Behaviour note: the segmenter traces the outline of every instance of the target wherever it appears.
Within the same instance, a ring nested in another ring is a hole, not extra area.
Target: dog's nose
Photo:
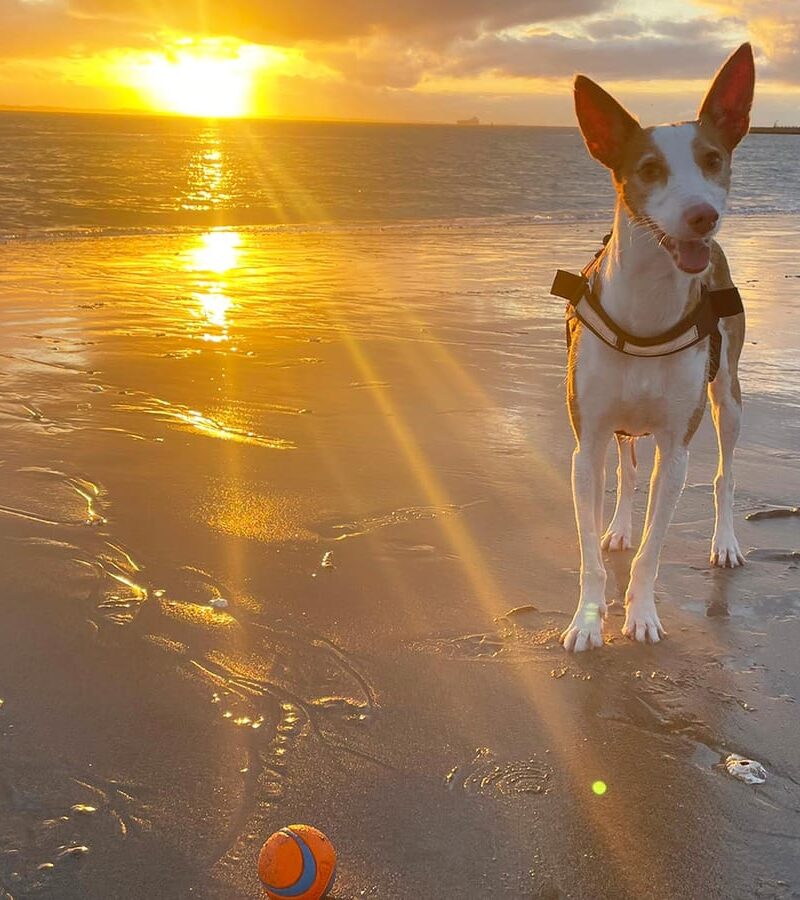
[[[692,231],[701,237],[705,236],[711,232],[718,222],[719,214],[710,204],[705,203],[693,206],[688,209],[685,214],[685,221]]]

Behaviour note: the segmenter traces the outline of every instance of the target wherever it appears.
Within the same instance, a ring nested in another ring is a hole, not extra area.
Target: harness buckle
[[[588,285],[586,278],[582,275],[578,275],[564,270],[557,270],[551,288],[550,293],[568,301],[574,307],[584,295]]]

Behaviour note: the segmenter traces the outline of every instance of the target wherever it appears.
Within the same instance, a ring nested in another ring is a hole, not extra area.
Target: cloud
[[[306,57],[360,84],[393,88],[409,88],[423,81],[441,83],[443,79],[453,82],[462,79],[565,79],[582,70],[600,79],[624,79],[669,80],[710,77],[728,54],[742,39],[740,25],[736,19],[648,20],[629,18],[590,18],[582,25],[573,22],[570,35],[541,25],[497,33],[486,31],[475,37],[453,39],[443,47],[434,47],[415,40],[379,34],[335,44],[302,44]]]
[[[255,43],[284,45],[310,41],[331,42],[379,34],[409,38],[427,45],[440,45],[458,37],[474,37],[478,34],[567,17],[582,17],[610,8],[614,0],[170,0],[156,4],[149,0],[0,0],[0,35],[5,48],[14,46],[10,28],[44,28],[47,45],[62,29],[65,47],[75,40],[106,38],[108,42],[138,43],[159,30],[177,30],[193,35],[228,36]]]
[[[320,63],[347,80],[363,86],[378,88],[404,89],[416,87],[427,72],[440,66],[441,57],[419,45],[392,39],[355,39],[341,45],[305,46],[305,58],[314,63]]]
[[[593,39],[604,40],[614,38],[633,38],[656,37],[686,41],[694,44],[710,35],[720,36],[727,32],[741,32],[742,26],[741,20],[735,17],[709,18],[697,17],[681,20],[663,18],[657,19],[646,19],[634,17],[621,18],[596,18],[586,23],[583,28],[584,33]]]
[[[590,38],[602,40],[623,37],[630,37],[641,36],[643,29],[643,24],[640,19],[632,18],[614,18],[610,19],[598,19],[588,23],[583,30]]]
[[[62,4],[47,2],[23,2],[19,0],[0,0],[0,57],[40,57],[63,53],[69,47],[95,48],[108,46],[115,41],[115,29],[102,20],[77,21],[72,18]]]
[[[738,42],[729,35],[727,22],[721,23],[706,19],[696,19],[689,23],[664,22],[644,24],[633,19],[596,21],[587,27],[587,36],[569,36],[556,32],[526,35],[487,35],[473,42],[462,44],[455,59],[446,67],[449,74],[462,77],[487,72],[513,77],[567,77],[579,70],[599,79],[618,80],[636,78],[677,80],[710,77]]]
[[[78,61],[91,68],[92,60],[125,58],[127,50],[169,51],[170,41],[182,36],[225,38],[286,48],[298,79],[283,83],[297,109],[311,114],[311,93],[335,104],[337,114],[385,117],[464,117],[474,112],[486,119],[525,119],[525,104],[535,104],[546,120],[571,116],[567,79],[580,70],[602,82],[625,81],[637,107],[663,116],[690,102],[669,83],[693,78],[709,79],[730,50],[749,35],[756,46],[761,94],[767,95],[771,78],[786,95],[786,82],[800,83],[800,0],[693,0],[685,6],[692,19],[646,18],[646,11],[657,4],[627,5],[629,14],[615,14],[616,0],[0,0],[0,63],[18,61],[22,73],[62,60],[65,77],[74,80]],[[41,94],[67,90],[44,73],[39,79]],[[276,72],[271,69],[263,90],[275,92]],[[8,74],[6,91],[13,95],[13,77]],[[131,87],[120,77],[120,92]]]
[[[702,4],[730,16],[734,16],[746,25],[756,48],[763,57],[757,69],[759,77],[796,81],[800,81],[800,4],[795,0],[699,0]]]

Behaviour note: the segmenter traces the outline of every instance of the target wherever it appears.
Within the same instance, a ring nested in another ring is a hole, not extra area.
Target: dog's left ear
[[[731,55],[718,72],[700,108],[698,119],[709,124],[719,132],[728,150],[733,150],[749,130],[749,115],[753,100],[755,77],[753,53],[750,43],[744,43]]]

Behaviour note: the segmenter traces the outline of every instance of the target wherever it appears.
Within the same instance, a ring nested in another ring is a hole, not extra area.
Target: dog
[[[579,74],[575,79],[574,96],[577,119],[589,154],[610,170],[617,197],[612,233],[604,248],[585,271],[570,308],[567,403],[576,445],[572,460],[572,486],[580,549],[580,597],[574,617],[560,638],[565,650],[578,652],[603,646],[606,576],[602,552],[624,550],[632,546],[631,516],[636,474],[635,439],[652,433],[656,449],[643,535],[631,565],[622,633],[634,641],[656,643],[665,635],[656,609],[655,586],[663,540],[686,479],[689,445],[710,399],[719,448],[719,464],[714,482],[715,520],[710,559],[713,566],[735,567],[744,563],[733,525],[733,452],[740,431],[741,399],[737,370],[745,332],[744,314],[724,253],[715,240],[730,186],[732,153],[748,130],[755,80],[753,52],[745,43],[730,56],[715,77],[694,121],[645,128],[599,85]],[[606,450],[615,434],[618,453],[616,509],[607,531],[602,530]],[[734,303],[717,318],[711,308],[719,297]]]

